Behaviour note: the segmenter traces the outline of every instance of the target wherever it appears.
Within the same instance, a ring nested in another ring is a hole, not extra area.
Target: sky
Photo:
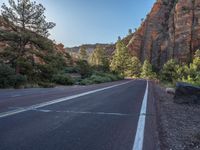
[[[107,43],[113,43],[117,41],[118,36],[124,37],[128,34],[128,30],[138,28],[141,22],[141,18],[145,18],[145,17],[150,11],[152,7],[155,0],[34,0],[37,2],[42,4],[46,9],[45,13],[47,20],[56,23],[56,27],[50,31],[51,35],[50,38],[58,43],[64,43],[65,47],[69,47],[78,46],[84,44]],[[0,6],[3,2],[7,2],[9,0],[0,0]]]

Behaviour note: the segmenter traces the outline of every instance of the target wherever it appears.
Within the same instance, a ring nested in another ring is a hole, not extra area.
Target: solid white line
[[[144,133],[145,125],[146,112],[147,108],[148,91],[148,80],[147,83],[146,89],[143,100],[141,109],[138,123],[137,128],[137,130],[134,143],[133,148],[132,150],[142,150],[143,148]]]
[[[123,83],[107,87],[103,88],[102,88],[95,90],[90,91],[75,95],[62,98],[46,102],[30,106],[29,106],[25,108],[21,108],[14,110],[6,112],[0,113],[0,118],[2,118],[10,116],[24,112],[35,109],[40,108],[51,105],[66,101],[77,98],[87,95],[102,91],[116,87],[127,84],[133,81],[129,81],[124,83]]]

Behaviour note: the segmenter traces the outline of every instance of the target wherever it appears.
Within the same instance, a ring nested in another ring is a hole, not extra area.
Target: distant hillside
[[[79,46],[73,47],[69,47],[65,48],[66,50],[66,52],[70,53],[72,56],[77,57],[80,49],[82,47],[84,47],[88,53],[89,54],[91,54],[97,46],[99,46],[106,50],[107,54],[110,56],[111,56],[115,49],[115,45],[113,44],[104,44],[98,43],[96,44],[86,44]]]

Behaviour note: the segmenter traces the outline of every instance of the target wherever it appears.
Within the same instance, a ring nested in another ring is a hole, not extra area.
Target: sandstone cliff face
[[[128,45],[130,51],[133,55],[138,57],[142,62],[146,59],[159,68],[169,59],[174,58],[180,60],[178,61],[187,62],[191,61],[194,51],[200,47],[200,0],[157,0],[152,9],[141,26],[134,34]]]

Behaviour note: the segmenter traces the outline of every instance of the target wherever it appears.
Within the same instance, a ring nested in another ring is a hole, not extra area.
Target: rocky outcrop
[[[189,84],[185,83],[177,83],[176,88],[175,96],[174,98],[174,102],[180,104],[200,104],[200,87],[193,86]]]
[[[133,56],[137,56],[142,62],[146,59],[159,68],[164,63],[169,59],[174,58],[180,61],[185,62],[190,62],[195,51],[197,49],[200,47],[200,0],[157,0],[153,7],[151,11],[147,16],[145,20],[141,25],[141,26],[134,34],[132,38],[129,42],[128,47]]]

